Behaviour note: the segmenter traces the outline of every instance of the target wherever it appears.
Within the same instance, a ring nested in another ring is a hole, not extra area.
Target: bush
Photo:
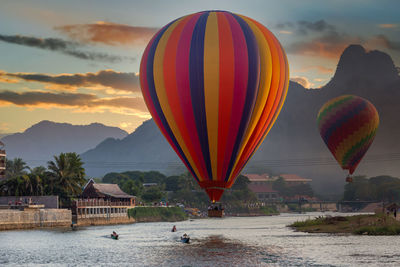
[[[128,216],[134,218],[137,222],[160,221],[179,221],[186,220],[188,217],[186,213],[182,209],[178,207],[137,207],[128,210]]]

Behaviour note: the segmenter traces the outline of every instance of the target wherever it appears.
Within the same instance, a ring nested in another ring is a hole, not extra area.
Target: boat
[[[115,231],[111,234],[111,238],[117,240],[118,240],[119,236]]]
[[[181,242],[184,243],[189,243],[190,239],[190,237],[185,233],[181,238]]]
[[[186,237],[181,237],[181,242],[184,243],[189,243],[190,239],[190,237],[188,236]]]

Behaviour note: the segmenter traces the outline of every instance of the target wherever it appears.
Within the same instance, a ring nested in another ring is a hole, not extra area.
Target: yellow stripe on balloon
[[[218,21],[217,16],[215,12],[210,12],[208,18],[206,26],[204,42],[204,84],[205,106],[208,135],[210,157],[212,173],[212,180],[218,180],[217,174],[218,166],[218,123],[219,83],[219,44]]]
[[[245,133],[244,138],[239,149],[239,152],[232,170],[234,170],[247,143],[259,121],[262,114],[267,101],[270,90],[270,85],[272,77],[272,71],[271,73],[272,64],[270,47],[262,32],[260,30],[254,23],[245,16],[239,15],[250,27],[253,33],[256,38],[259,50],[260,58],[260,80],[257,95],[256,102],[247,128]]]
[[[172,24],[164,33],[160,39],[156,49],[154,57],[153,74],[156,91],[159,102],[164,115],[177,141],[183,152],[193,169],[200,181],[202,181],[202,177],[203,178],[198,170],[198,167],[192,157],[186,145],[178,127],[176,124],[173,113],[170,108],[170,107],[164,81],[164,68],[163,66],[165,50],[167,44],[170,36],[173,31],[183,18],[181,18]]]

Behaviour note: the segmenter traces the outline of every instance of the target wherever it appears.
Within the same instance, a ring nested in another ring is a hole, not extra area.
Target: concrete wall
[[[77,219],[76,225],[79,226],[85,226],[102,225],[121,224],[135,223],[135,218],[130,218],[129,219],[127,215],[126,216],[114,217],[108,217],[110,218],[102,217],[101,217],[81,218]]]
[[[0,230],[23,229],[29,229],[43,227],[69,227],[72,222],[72,218],[71,211],[66,209],[35,209],[31,210],[27,209],[23,211],[15,210],[9,210],[0,210]]]
[[[27,202],[29,202],[30,197],[35,204],[44,204],[46,209],[57,209],[59,208],[58,203],[58,196],[2,196],[4,197],[0,197],[0,205],[7,205],[10,201],[14,204],[16,201],[20,201],[24,204],[26,199]]]

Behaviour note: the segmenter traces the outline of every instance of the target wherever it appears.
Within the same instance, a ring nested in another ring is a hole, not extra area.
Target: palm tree
[[[66,198],[67,199],[73,196],[75,196],[81,193],[82,187],[86,181],[84,177],[85,177],[85,171],[83,167],[83,163],[80,158],[76,153],[62,153],[58,156],[54,156],[54,161],[49,161],[48,164],[49,174],[54,185],[54,192],[60,194],[62,198]]]
[[[7,158],[6,165],[6,176],[9,178],[26,174],[26,172],[25,170],[29,169],[29,168],[24,161],[20,158],[15,158],[12,160],[8,160]]]

